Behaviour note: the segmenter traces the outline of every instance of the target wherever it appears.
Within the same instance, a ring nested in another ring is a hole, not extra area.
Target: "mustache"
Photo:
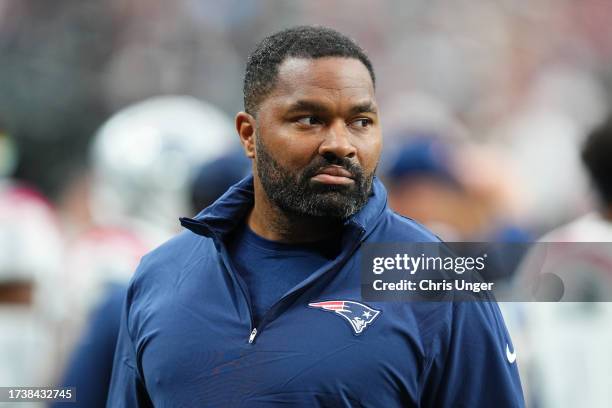
[[[302,179],[308,179],[318,174],[320,170],[331,165],[339,166],[351,173],[352,178],[357,181],[363,179],[363,171],[360,165],[356,164],[350,158],[343,158],[335,156],[331,157],[319,156],[305,168],[302,173]]]

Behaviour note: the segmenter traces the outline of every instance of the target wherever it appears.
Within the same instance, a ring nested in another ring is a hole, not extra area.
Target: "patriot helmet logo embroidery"
[[[373,309],[366,305],[353,301],[322,301],[324,302],[309,303],[308,307],[319,308],[328,311],[333,312],[347,320],[350,324],[356,335],[361,334],[377,317],[381,312],[381,311]]]

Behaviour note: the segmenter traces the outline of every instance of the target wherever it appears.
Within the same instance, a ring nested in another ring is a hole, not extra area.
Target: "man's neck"
[[[289,243],[302,243],[319,241],[335,235],[339,233],[342,227],[342,221],[325,217],[303,216],[288,214],[279,208],[269,200],[262,187],[256,183],[254,191],[255,195],[254,206],[247,218],[247,222],[252,231],[258,235],[268,240]]]

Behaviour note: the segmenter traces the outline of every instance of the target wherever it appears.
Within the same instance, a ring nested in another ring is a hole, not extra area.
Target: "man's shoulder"
[[[148,253],[144,255],[131,281],[131,286],[139,285],[140,286],[146,285],[150,282],[163,283],[168,279],[173,279],[183,270],[191,265],[194,261],[203,257],[210,256],[215,249],[212,239],[198,235],[190,231],[183,231],[173,237]]]
[[[385,305],[385,309],[396,319],[400,319],[417,331],[426,358],[430,359],[443,358],[455,348],[461,348],[463,343],[476,344],[490,344],[495,349],[503,351],[506,344],[512,345],[498,306],[495,302],[475,301],[422,301],[393,303]]]
[[[375,230],[375,234],[374,238],[377,240],[391,242],[441,242],[440,238],[430,231],[424,226],[418,222],[410,218],[403,216],[388,208],[384,212]]]
[[[500,310],[496,302],[492,301],[475,301],[454,301],[408,302],[398,307],[403,306],[418,329],[425,353],[430,358],[436,359],[443,358],[455,350],[463,348],[467,344],[476,348],[480,347],[495,350],[499,352],[505,351],[506,344],[513,351],[512,343]]]
[[[453,304],[452,322],[453,330],[459,330],[464,332],[466,337],[488,337],[501,342],[508,341],[508,335],[501,311],[497,303],[493,298],[488,300],[476,300],[458,301]]]

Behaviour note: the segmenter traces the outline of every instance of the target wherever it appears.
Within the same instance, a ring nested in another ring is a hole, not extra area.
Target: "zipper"
[[[259,330],[255,327],[253,319],[253,311],[248,290],[240,277],[235,272],[232,265],[223,242],[218,235],[203,222],[186,218],[188,219],[181,219],[181,223],[196,227],[201,232],[209,232],[205,235],[214,239],[219,247],[221,256],[226,267],[234,280],[238,285],[246,302],[250,321],[250,333],[248,339],[248,344],[253,344],[258,334],[269,319],[270,312],[298,291],[301,291],[315,282],[318,278],[331,271],[344,259],[348,257],[355,251],[362,241],[365,231],[362,225],[356,224],[352,224],[359,229],[358,237],[354,241],[353,245],[345,252],[343,251],[332,265],[327,269],[320,273],[313,279],[306,278],[307,284],[300,284],[288,293],[283,296],[264,313],[259,323]]]
[[[250,334],[248,341],[249,344],[252,344],[257,334],[257,328],[253,328],[253,329]]]
[[[214,240],[219,251],[224,264],[233,279],[239,287],[247,306],[248,314],[249,312],[250,327],[251,331],[247,343],[252,344],[258,332],[253,320],[253,311],[248,290],[242,280],[234,270],[225,246],[221,238],[209,227],[203,222],[187,218],[182,218],[180,223],[194,227],[198,231],[211,238]]]
[[[226,267],[233,278],[240,288],[240,290],[246,303],[249,315],[250,327],[251,330],[248,339],[248,343],[252,344],[256,336],[258,331],[254,324],[253,317],[253,309],[251,303],[250,295],[246,286],[246,285],[234,270],[230,259],[227,253],[225,246],[222,241],[217,239],[221,249],[221,256],[224,262]]]

